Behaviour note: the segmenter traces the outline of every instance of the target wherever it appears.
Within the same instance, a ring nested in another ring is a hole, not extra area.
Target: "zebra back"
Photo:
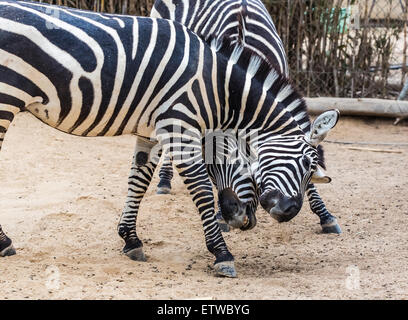
[[[157,0],[152,9],[151,16],[173,20],[183,24],[193,31],[203,39],[216,38],[227,38],[232,45],[238,42],[267,61],[283,74],[288,75],[288,67],[283,44],[277,32],[274,24],[266,8],[260,0],[194,0],[190,1],[184,0]]]

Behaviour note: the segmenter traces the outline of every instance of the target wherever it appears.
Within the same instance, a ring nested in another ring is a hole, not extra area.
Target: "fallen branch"
[[[384,153],[403,153],[403,151],[401,150],[390,150],[382,149],[364,148],[353,147],[349,147],[346,149],[361,151],[379,152]]]
[[[369,116],[386,117],[403,119],[408,117],[408,101],[362,98],[344,98],[321,97],[317,98],[307,98],[305,99],[308,106],[309,114],[319,114],[327,110],[333,109],[335,108],[339,110],[341,115],[364,116]]]

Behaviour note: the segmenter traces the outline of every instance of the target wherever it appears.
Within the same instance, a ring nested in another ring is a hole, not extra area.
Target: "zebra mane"
[[[307,104],[301,94],[295,88],[293,82],[279,71],[279,69],[268,60],[266,60],[247,48],[240,42],[232,45],[227,37],[218,38],[216,37],[209,37],[206,39],[210,46],[218,53],[226,57],[235,64],[248,72],[255,79],[264,85],[276,98],[279,102],[283,102],[287,111],[290,112],[304,134],[309,135],[311,128],[311,123],[307,108]],[[318,164],[326,170],[323,147],[319,145],[317,148],[318,156]]]
[[[307,135],[310,131],[311,123],[308,115],[306,102],[296,89],[292,81],[280,72],[278,68],[240,43],[231,44],[228,38],[209,37],[207,40],[211,47],[220,54],[228,58],[231,62],[245,70],[255,79],[264,84],[265,88],[274,95],[279,102],[283,102],[287,110],[297,122],[301,130]]]

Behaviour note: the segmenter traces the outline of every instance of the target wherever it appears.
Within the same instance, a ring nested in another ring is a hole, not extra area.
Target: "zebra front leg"
[[[312,212],[319,216],[322,229],[323,233],[334,233],[339,234],[341,233],[341,229],[338,223],[336,218],[328,211],[323,201],[315,188],[314,184],[309,184],[307,188],[307,194]]]
[[[0,151],[8,128],[15,115],[20,111],[20,107],[14,106],[9,103],[17,102],[17,99],[14,99],[10,96],[4,95],[1,96],[4,101],[0,101]],[[11,239],[6,235],[2,229],[0,224],[0,257],[10,256],[16,254],[16,252],[13,246]]]
[[[214,268],[218,276],[232,277],[236,277],[236,273],[234,263],[234,258],[228,249],[223,237],[218,223],[216,217],[214,207],[214,197],[212,187],[203,158],[201,148],[201,140],[195,141],[183,138],[183,142],[175,146],[169,144],[167,149],[170,150],[174,163],[198,210],[202,221],[207,249],[215,256]]]
[[[169,194],[171,190],[171,181],[173,177],[173,173],[172,162],[169,156],[165,154],[164,158],[163,163],[160,169],[159,176],[160,180],[158,185],[157,186],[157,194]]]
[[[0,224],[0,257],[10,256],[16,254],[16,252],[13,246],[11,239],[7,237],[2,228]],[[3,141],[5,132],[6,131],[4,127],[0,125],[0,151],[1,149],[1,145]],[[4,132],[1,132],[2,128]],[[1,115],[1,110],[0,113]]]
[[[214,269],[218,275],[228,277],[236,277],[236,273],[234,263],[234,259],[231,253],[230,253],[222,236],[221,230],[216,217],[214,207],[214,196],[212,190],[212,186],[209,180],[204,178],[207,174],[206,169],[204,164],[193,164],[187,167],[182,164],[178,164],[176,167],[188,190],[189,190],[194,202],[198,209],[203,225],[207,249],[216,257],[214,264]]]
[[[125,243],[123,251],[130,259],[138,261],[146,261],[146,258],[144,254],[142,241],[138,238],[136,230],[136,225],[139,206],[150,183],[158,161],[160,157],[160,150],[158,150],[158,154],[156,156],[152,150],[156,143],[137,137],[135,152],[132,162],[131,170],[128,181],[128,193],[125,206],[118,225],[118,234],[124,239]]]

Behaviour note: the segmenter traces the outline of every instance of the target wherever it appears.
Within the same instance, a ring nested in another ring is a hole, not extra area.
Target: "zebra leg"
[[[136,230],[136,225],[139,206],[148,187],[160,157],[160,149],[157,157],[154,156],[152,150],[156,143],[137,137],[135,152],[132,162],[131,170],[128,181],[128,193],[126,203],[118,225],[118,233],[125,240],[125,245],[123,251],[130,259],[138,261],[146,261],[146,258],[143,252],[143,246],[142,241],[138,238]]]
[[[332,215],[330,213],[327,209],[323,201],[315,188],[314,184],[309,184],[306,190],[312,212],[319,216],[320,220],[320,225],[321,223],[323,233],[334,233],[339,234],[341,233],[341,229],[338,223],[336,218]]]
[[[157,194],[169,194],[171,190],[171,181],[173,177],[173,172],[172,163],[170,158],[167,154],[164,157],[163,163],[160,169],[159,176],[160,180],[158,185],[157,186]]]
[[[8,128],[15,115],[20,111],[20,107],[17,107],[9,103],[17,102],[17,99],[15,99],[10,96],[2,95],[2,97],[6,101],[0,101],[0,151]],[[0,225],[0,257],[10,256],[16,254],[16,252],[13,246],[11,239],[7,237],[7,236],[2,229]]]
[[[168,151],[172,150],[170,154],[181,178],[189,191],[198,210],[202,221],[207,249],[215,256],[214,268],[218,276],[232,277],[236,277],[236,273],[234,263],[234,258],[228,249],[223,237],[215,215],[214,204],[214,196],[211,183],[202,154],[201,146],[201,139],[191,139],[185,137],[175,145],[167,140],[167,145],[163,144],[164,150]],[[164,139],[158,139],[164,141]]]
[[[214,263],[214,267],[218,275],[229,277],[236,277],[236,273],[234,265],[234,259],[231,253],[230,253],[222,236],[221,230],[215,215],[214,206],[214,198],[211,183],[209,179],[204,180],[205,175],[207,175],[205,165],[201,163],[202,164],[194,164],[187,167],[182,164],[176,164],[176,167],[182,179],[193,198],[193,200],[199,211],[203,226],[205,237],[206,245],[208,249],[216,258]]]

